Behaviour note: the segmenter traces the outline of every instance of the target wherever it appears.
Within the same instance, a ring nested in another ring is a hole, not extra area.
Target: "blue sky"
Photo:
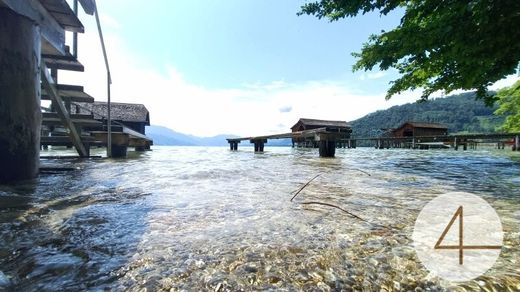
[[[351,72],[355,60],[350,53],[359,51],[370,34],[393,28],[399,23],[401,11],[385,16],[373,13],[332,23],[325,19],[296,15],[304,1],[284,0],[151,0],[146,2],[134,0],[98,1],[114,80],[112,97],[114,101],[143,103],[150,109],[152,124],[167,126],[175,130],[195,135],[208,136],[225,133],[229,134],[248,135],[284,132],[301,117],[329,119],[353,120],[373,111],[416,100],[419,92],[407,92],[386,102],[384,97],[389,81],[397,77],[395,72]],[[86,73],[65,75],[67,81],[85,85],[86,90],[98,100],[106,100],[103,64],[94,19],[83,14],[79,15],[86,28],[86,33],[80,37],[79,59],[86,67]]]
[[[395,14],[387,17],[381,17],[375,13],[361,17],[333,23],[310,16],[296,16],[302,1],[281,1],[277,0],[259,1],[245,0],[205,1],[153,1],[149,4],[144,5],[140,2],[131,1],[122,8],[117,2],[105,1],[103,9],[121,24],[119,33],[138,55],[143,56],[155,66],[161,68],[166,61],[182,72],[187,80],[212,87],[232,86],[257,82],[264,83],[279,80],[294,82],[319,79],[342,79],[350,77],[354,60],[350,53],[359,50],[370,33],[376,33],[383,29],[388,29],[398,24],[399,16]]]

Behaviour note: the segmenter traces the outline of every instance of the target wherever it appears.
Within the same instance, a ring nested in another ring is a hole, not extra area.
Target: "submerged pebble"
[[[1,270],[0,273],[0,287],[5,287],[9,285],[10,284],[10,280]]]

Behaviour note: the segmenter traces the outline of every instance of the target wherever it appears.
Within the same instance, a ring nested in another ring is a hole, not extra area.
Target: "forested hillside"
[[[351,122],[354,137],[363,137],[376,136],[380,133],[382,128],[395,128],[407,121],[426,122],[431,122],[445,124],[449,129],[449,133],[483,133],[494,132],[503,122],[505,118],[492,115],[497,107],[487,107],[482,100],[475,100],[475,93],[462,93],[464,94],[454,95],[447,97],[434,99],[424,102],[411,103],[392,107],[386,110],[382,110],[371,113],[357,120]]]

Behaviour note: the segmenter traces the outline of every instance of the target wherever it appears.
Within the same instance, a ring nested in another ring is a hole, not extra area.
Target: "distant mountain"
[[[354,121],[350,122],[353,130],[353,136],[358,137],[368,137],[377,136],[381,133],[381,129],[395,128],[407,121],[440,123],[447,126],[449,133],[484,133],[495,132],[496,128],[503,123],[504,118],[493,115],[497,107],[487,107],[482,100],[475,100],[475,93],[464,93],[462,94],[449,96],[444,98],[439,98],[423,102],[410,103],[392,107],[388,109],[374,112]]]
[[[146,127],[146,135],[153,139],[155,145],[161,145],[184,146],[224,146],[228,145],[226,138],[238,137],[233,135],[219,135],[212,137],[199,137],[191,135],[180,133],[166,127],[153,125]]]

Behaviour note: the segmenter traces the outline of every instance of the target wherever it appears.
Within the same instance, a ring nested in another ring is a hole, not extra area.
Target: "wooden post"
[[[520,151],[520,139],[519,135],[516,135],[515,138],[514,146],[514,150],[512,151]]]
[[[454,150],[456,150],[457,152],[458,148],[457,137],[455,137],[454,140]]]
[[[335,155],[336,141],[328,140],[323,140],[319,141],[319,153],[320,157],[334,157]]]
[[[120,145],[112,144],[111,151],[111,157],[114,158],[125,158],[127,155],[127,146],[125,145]]]
[[[316,133],[315,136],[315,141],[318,143],[319,147],[319,153],[320,157],[334,157],[335,155],[336,145],[336,141],[337,137],[335,134],[325,133]]]
[[[249,140],[251,141],[249,142],[254,144],[254,151],[257,152],[264,152],[264,144],[267,143],[267,139],[257,139],[255,140]]]
[[[356,148],[357,144],[356,146],[357,142],[357,140],[352,140],[352,145],[351,143],[352,148]]]
[[[463,145],[463,150],[466,151],[467,149],[467,143],[468,143],[466,139],[465,138]]]
[[[240,141],[238,141],[228,140],[229,145],[230,147],[230,151],[237,151],[238,149],[238,143],[240,143]]]
[[[0,182],[10,182],[34,178],[38,175],[39,167],[40,139],[41,118],[40,99],[40,31],[39,27],[30,19],[20,15],[7,8],[0,7],[0,119]]]

